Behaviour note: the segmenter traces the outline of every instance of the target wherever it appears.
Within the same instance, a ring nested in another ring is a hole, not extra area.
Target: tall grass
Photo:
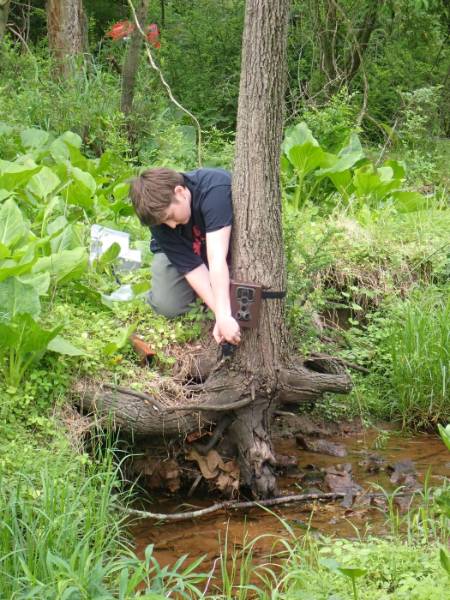
[[[397,311],[390,325],[390,331],[385,341],[385,350],[391,358],[390,387],[392,393],[389,398],[391,414],[401,418],[405,426],[413,428],[434,428],[438,422],[448,422],[450,418],[450,389],[449,385],[450,359],[450,289],[439,292],[431,288],[411,296]]]
[[[181,599],[201,598],[204,592],[197,586],[205,581],[207,575],[196,572],[201,559],[187,564],[186,557],[181,557],[173,567],[161,567],[153,554],[154,546],[148,545],[143,561],[134,554],[124,535],[126,514],[117,510],[118,505],[125,506],[131,497],[131,491],[122,491],[118,467],[114,465],[112,449],[96,455],[95,466],[83,466],[75,460],[71,465],[55,456],[55,464],[43,469],[39,480],[19,474],[10,486],[0,479],[0,600],[125,600],[143,597],[160,600],[168,594]]]
[[[108,558],[116,554],[123,545],[120,533],[124,518],[114,514],[113,504],[118,500],[116,470],[113,466],[110,451],[103,458],[101,468],[89,474],[78,462],[69,467],[66,463],[43,470],[37,485],[27,476],[19,474],[13,487],[0,485],[0,594],[2,598],[46,598],[71,597],[69,591],[78,592],[80,598],[103,597],[107,590],[104,582],[108,571]]]

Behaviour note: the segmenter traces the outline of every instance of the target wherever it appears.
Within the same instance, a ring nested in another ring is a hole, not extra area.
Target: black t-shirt
[[[151,227],[152,237],[150,248],[153,253],[164,252],[172,263],[181,274],[186,274],[204,263],[207,264],[206,249],[206,233],[213,232],[232,224],[231,177],[230,173],[222,169],[202,168],[183,174],[185,185],[191,193],[191,217],[187,225],[179,225],[174,229],[164,224]]]

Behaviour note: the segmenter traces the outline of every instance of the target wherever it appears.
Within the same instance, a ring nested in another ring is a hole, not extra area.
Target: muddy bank
[[[186,554],[193,558],[206,554],[205,567],[217,558],[227,535],[229,548],[262,535],[266,536],[257,546],[256,553],[267,554],[274,541],[270,536],[286,536],[286,530],[278,517],[284,518],[299,536],[307,529],[329,535],[354,537],[369,533],[381,535],[388,533],[385,522],[387,507],[382,499],[368,499],[367,493],[380,491],[377,485],[390,492],[400,486],[412,492],[421,489],[428,472],[429,485],[437,486],[450,475],[450,455],[438,437],[423,434],[405,438],[398,433],[385,428],[364,430],[356,423],[329,427],[307,422],[299,429],[297,420],[289,427],[289,416],[283,415],[282,438],[280,428],[274,444],[281,463],[285,461],[284,473],[280,480],[280,488],[285,495],[320,490],[344,490],[348,492],[342,501],[327,503],[318,502],[278,507],[273,513],[257,508],[251,509],[244,513],[228,514],[223,512],[197,520],[160,525],[144,520],[132,526],[137,552],[140,556],[148,544],[155,544],[155,555],[162,565],[171,564],[181,555]],[[189,499],[161,497],[147,509],[152,511],[166,513],[209,506],[215,499],[203,492]],[[408,507],[409,500],[398,499],[399,511]]]

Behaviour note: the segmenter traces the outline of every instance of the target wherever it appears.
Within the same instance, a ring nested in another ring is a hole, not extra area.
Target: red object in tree
[[[114,24],[105,35],[115,41],[129,37],[135,29],[135,24],[127,20],[121,21]],[[161,45],[159,39],[160,33],[158,27],[154,22],[145,28],[146,37],[149,42],[154,48],[159,49]]]
[[[146,27],[146,37],[149,42],[154,48],[159,49],[161,46],[159,39],[160,33],[157,24],[153,23]]]
[[[135,28],[134,24],[127,20],[121,21],[114,24],[111,28],[106,34],[106,36],[110,37],[114,40],[118,40],[122,39],[131,35]]]

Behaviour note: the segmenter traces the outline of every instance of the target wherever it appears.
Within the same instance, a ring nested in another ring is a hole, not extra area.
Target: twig
[[[341,492],[332,493],[299,494],[257,501],[236,502],[228,501],[214,504],[206,508],[185,512],[181,512],[169,514],[161,513],[155,513],[134,509],[120,508],[129,514],[144,518],[162,521],[181,521],[204,516],[218,511],[223,509],[228,510],[233,510],[250,508],[255,507],[266,507],[297,502],[317,500],[331,500],[345,497],[346,494]]]
[[[221,510],[234,510],[252,508],[268,507],[299,502],[306,502],[318,500],[333,500],[346,497],[349,494],[345,492],[330,492],[328,493],[321,493],[299,494],[256,501],[247,501],[243,502],[233,501],[226,501],[214,504],[206,508],[186,512],[170,513],[155,513],[134,509],[127,508],[119,506],[118,508],[128,514],[137,516],[143,519],[150,519],[160,521],[182,521],[205,516]],[[371,493],[369,494],[362,494],[362,497],[371,498],[386,498],[386,494],[380,493]],[[395,493],[395,497],[413,496],[414,492],[408,491]]]
[[[134,6],[131,0],[127,0],[133,14],[133,18],[137,28],[143,37],[145,45],[146,52],[152,68],[157,72],[163,85],[166,89],[170,99],[175,105],[192,119],[196,124],[198,136],[198,163],[200,167],[202,165],[201,152],[202,139],[201,136],[201,128],[198,119],[178,102],[173,95],[170,87],[164,77],[160,68],[156,64],[150,51],[148,41],[146,35],[141,26],[137,17]]]

